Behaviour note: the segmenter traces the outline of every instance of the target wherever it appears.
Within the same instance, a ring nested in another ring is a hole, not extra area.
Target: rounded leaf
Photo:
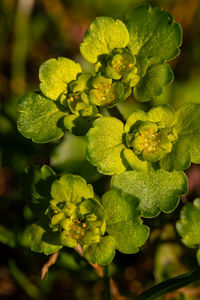
[[[164,91],[167,86],[173,81],[174,77],[174,76],[173,72],[171,68],[168,64],[164,63],[165,64],[157,64],[153,65],[147,69],[145,76],[141,78],[135,87],[133,91],[136,99],[137,100],[141,102],[146,102],[151,100],[156,97],[161,95]]]
[[[123,127],[123,123],[119,120],[113,117],[103,117],[98,119],[93,123],[94,127],[90,129],[87,135],[87,149],[86,151],[88,160],[95,166],[97,166],[98,171],[106,175],[119,174],[126,170],[126,162],[122,156],[122,152],[125,147],[123,143],[123,134],[124,130]]]
[[[126,47],[129,41],[129,36],[128,31],[126,27],[123,22],[119,20],[115,20],[109,17],[98,17],[91,23],[89,31],[87,30],[83,39],[83,43],[80,46],[80,51],[83,56],[87,60],[92,63],[96,63],[98,59],[99,55],[107,54],[111,53],[112,50],[116,48],[122,48]]]
[[[191,247],[199,247],[200,245],[200,200],[198,197],[193,203],[189,203],[184,206],[181,211],[180,218],[176,225],[177,230],[179,234],[182,238],[182,241],[186,246]]]
[[[39,94],[33,93],[28,93],[21,98],[18,105],[19,115],[18,114],[17,126],[20,133],[27,138],[32,139],[33,142],[38,143],[45,143],[56,140],[60,138],[64,135],[65,129],[62,123],[62,118],[68,114],[68,110],[63,110],[58,103],[54,102]]]
[[[162,169],[154,168],[149,163],[149,167],[146,171],[144,170],[137,170],[124,172],[123,174],[113,176],[111,184],[112,188],[117,188],[136,197],[140,198],[140,203],[139,207],[141,211],[143,216],[149,218],[157,216],[161,211],[168,213],[172,212],[177,206],[181,195],[185,195],[187,192],[187,179],[185,175],[182,171],[176,171],[168,172]]]
[[[84,255],[88,261],[93,263],[97,263],[101,265],[107,265],[111,263],[115,255],[115,240],[113,237],[109,236],[104,236],[99,243],[96,244],[86,245],[83,246],[83,251]]]
[[[56,100],[62,93],[66,92],[67,86],[67,84],[71,81],[76,79],[77,74],[81,72],[81,66],[77,63],[67,58],[63,57],[59,57],[58,59],[53,58],[48,60],[41,65],[39,71],[39,78],[41,82],[40,84],[40,88],[43,94],[47,97],[53,100]]]
[[[139,54],[142,57],[147,57],[151,61],[155,63],[156,62],[168,61],[176,57],[180,52],[179,48],[181,44],[182,40],[182,31],[181,26],[177,23],[173,21],[172,15],[168,12],[158,7],[153,8],[149,5],[146,5],[135,8],[128,13],[127,18],[127,26],[129,33],[130,40],[128,46],[134,56]]]
[[[60,238],[58,233],[54,233],[49,230],[48,221],[47,219],[41,219],[32,224],[31,226],[28,233],[30,246],[31,250],[35,252],[43,253],[47,255],[51,254],[57,251],[62,248],[62,246],[60,242]]]
[[[191,162],[198,164],[200,163],[200,104],[190,103],[181,106],[177,111],[177,116],[176,129],[178,133],[180,142],[180,147],[184,156],[186,156],[186,151],[190,156]],[[188,159],[187,161],[185,158],[185,165],[189,166]]]
[[[51,189],[51,194],[54,199],[60,201],[58,202],[67,201],[65,200],[70,201],[76,203],[80,203],[82,200],[82,198],[89,199],[87,198],[92,198],[94,194],[92,186],[87,184],[85,180],[81,177],[77,175],[65,174],[60,179],[53,182]]]
[[[142,246],[148,238],[149,232],[149,228],[142,224],[141,214],[138,208],[139,200],[132,195],[127,194],[117,189],[112,189],[104,194],[102,198],[102,204],[106,212],[106,231],[109,235],[114,237],[116,241],[116,247],[120,252],[128,254],[132,254],[138,252],[138,247]]]

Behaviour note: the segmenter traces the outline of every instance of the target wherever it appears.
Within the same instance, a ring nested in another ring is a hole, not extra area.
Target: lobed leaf
[[[59,202],[66,201],[66,200],[71,201],[75,203],[77,203],[81,202],[82,198],[88,199],[93,197],[94,193],[93,194],[93,189],[91,185],[87,185],[86,181],[81,177],[77,175],[65,174],[60,179],[53,182],[51,189],[51,193],[52,197],[56,200],[59,200]]]
[[[54,233],[49,230],[49,227],[48,220],[44,218],[37,221],[33,224],[30,227],[28,237],[29,235],[29,241],[31,250],[35,252],[42,253],[46,255],[52,254],[62,248],[62,246],[60,242],[60,237],[59,233]]]
[[[48,60],[41,65],[39,71],[39,78],[41,82],[40,84],[40,88],[43,94],[47,97],[53,100],[56,100],[62,93],[66,93],[67,89],[67,84],[71,81],[76,79],[77,74],[81,72],[81,66],[77,63],[67,58],[63,57],[59,57],[58,59],[53,58]]]
[[[186,246],[191,247],[196,247],[200,246],[200,200],[198,197],[193,203],[189,203],[184,206],[181,211],[180,218],[176,225],[177,230],[179,234],[182,238],[182,241]]]
[[[109,236],[104,236],[98,244],[84,245],[83,247],[83,251],[84,255],[88,261],[93,263],[97,263],[101,265],[106,265],[110,264],[114,257],[115,253],[115,240],[113,237]]]
[[[100,55],[107,54],[111,53],[112,50],[116,48],[122,48],[126,47],[129,41],[129,34],[127,29],[123,22],[119,20],[115,20],[109,17],[98,17],[91,23],[89,31],[87,30],[83,39],[83,42],[80,46],[80,51],[83,56],[87,60],[91,63],[96,63]]]
[[[188,148],[188,151],[190,155],[191,162],[198,164],[200,163],[200,109],[200,104],[190,103],[181,106],[177,111],[177,119],[176,128],[179,135],[179,140],[181,137],[181,140],[184,145],[185,150],[186,152]]]
[[[50,192],[51,186],[54,180],[56,179],[56,175],[52,169],[46,165],[43,165],[41,169],[37,166],[31,166],[26,168],[24,174],[23,174],[21,179],[20,184],[22,190],[22,194],[25,199],[28,203],[29,206],[32,212],[35,217],[41,217],[45,212],[49,205],[51,197]]]
[[[117,188],[123,191],[140,199],[140,203],[139,207],[141,211],[143,216],[149,218],[154,217],[162,211],[167,213],[171,212],[175,209],[179,202],[180,195],[185,195],[187,192],[187,179],[185,175],[182,171],[176,171],[168,172],[162,169],[156,168],[149,164],[149,168],[145,171],[146,170],[139,170],[127,171],[119,175],[114,175],[112,179],[111,186],[113,188]]]
[[[141,102],[145,102],[149,101],[162,94],[167,86],[173,81],[174,77],[173,71],[172,71],[170,66],[168,64],[164,63],[165,64],[155,64],[149,67],[146,72],[145,76],[141,78],[135,87],[133,91],[136,99]]]
[[[112,189],[104,194],[102,198],[102,204],[106,212],[106,232],[111,236],[115,238],[116,242],[115,246],[119,251],[123,253],[130,254],[138,252],[138,247],[142,246],[145,242],[148,237],[149,232],[149,228],[147,226],[143,225],[140,216],[141,214],[138,208],[139,201],[136,197],[125,193],[121,191],[116,189]]]
[[[129,42],[128,47],[133,55],[138,55],[141,57],[147,58],[152,63],[159,63],[170,60],[176,57],[180,52],[179,48],[181,44],[182,40],[182,31],[181,26],[177,23],[173,21],[172,15],[168,12],[157,7],[153,8],[149,4],[142,6],[138,7],[129,12],[127,16],[127,26],[129,33]]]
[[[119,120],[113,117],[103,117],[94,121],[93,126],[95,127],[90,129],[87,135],[87,149],[86,151],[88,160],[95,166],[96,166],[99,172],[107,175],[118,174],[123,172],[126,168],[126,164],[122,156],[122,152],[125,147],[123,144],[123,123]]]
[[[64,135],[65,129],[62,123],[62,118],[68,114],[68,110],[64,110],[59,104],[48,99],[40,94],[30,93],[26,94],[20,99],[18,107],[19,113],[17,122],[17,126],[20,133],[25,137],[31,139],[36,143],[46,143],[60,138]]]

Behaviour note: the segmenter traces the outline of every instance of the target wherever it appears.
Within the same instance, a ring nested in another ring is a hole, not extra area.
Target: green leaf
[[[169,105],[160,105],[162,106],[154,107],[148,112],[148,115],[150,121],[151,121],[159,124],[159,128],[161,128],[170,127],[174,125],[176,121],[176,113],[174,109]]]
[[[59,201],[60,202],[68,200],[69,201],[76,203],[82,202],[82,198],[88,199],[93,197],[94,193],[93,194],[93,189],[91,185],[87,185],[86,181],[81,177],[77,175],[65,174],[60,179],[53,182],[51,190],[51,194],[54,199]]]
[[[124,130],[123,127],[123,123],[119,120],[113,117],[103,117],[98,119],[93,123],[94,127],[90,129],[86,137],[87,139],[87,151],[86,149],[88,159],[95,167],[96,165],[99,172],[107,175],[118,174],[122,173],[126,168],[126,163],[122,156],[122,152],[125,147],[123,144],[123,134]]]
[[[200,163],[200,109],[200,104],[190,103],[181,106],[177,111],[177,118],[176,129],[179,135],[179,140],[181,137],[181,140],[184,145],[182,148],[186,150],[190,154],[191,162],[198,164]]]
[[[64,124],[65,128],[75,135],[79,136],[83,136],[87,134],[88,130],[92,127],[92,123],[95,119],[99,117],[99,115],[100,114],[87,117],[77,116],[73,114],[70,114],[64,118]]]
[[[56,103],[51,100],[46,98],[39,94],[29,93],[20,98],[18,107],[19,113],[17,122],[17,126],[20,133],[25,137],[31,139],[36,143],[46,143],[61,138],[64,134],[65,129],[62,123],[62,118],[67,115],[68,115],[68,111],[60,107],[58,103]]]
[[[177,290],[190,284],[200,280],[200,268],[197,269],[197,270],[190,272],[185,273],[175,277],[162,282],[154,286],[135,298],[135,300],[152,300],[157,299],[157,298],[173,291]]]
[[[178,141],[173,145],[172,152],[166,155],[165,157],[161,158],[160,163],[159,161],[161,168],[162,168],[168,171],[172,171],[173,169],[178,170],[183,170],[188,169],[191,163],[190,148],[190,147],[189,143],[185,142],[184,138],[180,136],[179,135]]]
[[[43,215],[48,207],[50,202],[51,197],[50,193],[50,189],[53,182],[56,178],[56,175],[52,169],[46,165],[43,165],[41,169],[39,167],[35,166],[31,166],[26,168],[24,173],[20,181],[20,186],[22,190],[22,194],[26,201],[27,201],[32,212],[35,217],[39,217]]]
[[[151,100],[156,97],[161,95],[164,91],[167,86],[173,81],[174,77],[173,72],[168,64],[156,64],[154,65],[149,67],[146,72],[145,76],[141,78],[135,87],[133,91],[136,99],[141,102],[146,102]]]
[[[167,213],[171,212],[175,209],[179,202],[180,195],[185,195],[187,192],[187,179],[185,175],[182,171],[176,171],[168,172],[162,169],[156,168],[155,165],[151,166],[150,163],[148,170],[141,170],[127,171],[122,174],[113,176],[111,184],[111,188],[117,188],[136,197],[140,199],[140,203],[139,207],[141,211],[143,216],[149,218],[154,217],[162,211]]]
[[[168,61],[176,57],[179,53],[179,48],[181,44],[182,40],[182,31],[181,27],[178,23],[174,22],[171,14],[166,11],[161,9],[157,7],[152,9],[150,5],[145,5],[136,8],[129,12],[127,16],[127,26],[129,33],[129,42],[128,47],[131,51],[133,55],[140,55],[140,57],[144,57],[148,58],[151,62],[158,63],[165,61]]]
[[[200,200],[198,197],[193,203],[189,203],[183,207],[182,211],[181,209],[180,220],[177,222],[176,227],[179,234],[182,238],[182,241],[186,246],[191,247],[196,247],[200,246]]]
[[[102,204],[106,212],[106,230],[109,235],[114,237],[116,241],[116,249],[123,253],[130,254],[138,252],[138,247],[142,246],[145,242],[148,237],[149,229],[146,225],[142,225],[142,221],[140,217],[141,213],[138,209],[139,202],[137,198],[133,196],[116,189],[114,189],[105,193],[102,198]]]
[[[12,231],[8,229],[5,226],[1,225],[0,226],[0,242],[11,247],[14,247],[16,244],[16,235]]]
[[[88,261],[93,263],[97,263],[101,265],[106,265],[110,264],[114,257],[115,253],[115,240],[113,237],[109,236],[104,236],[98,244],[84,245],[83,247],[83,251],[84,255]]]
[[[93,199],[86,199],[81,203],[79,207],[80,213],[84,215],[89,214],[93,214],[95,213],[96,218],[97,216],[98,221],[104,221],[105,219],[105,213],[104,209],[101,204],[97,200]],[[104,234],[104,233],[105,232],[101,233]]]
[[[81,66],[77,63],[67,58],[63,57],[59,57],[58,59],[53,58],[48,60],[41,65],[39,71],[39,78],[41,82],[40,84],[40,88],[43,94],[47,97],[53,100],[56,100],[62,93],[66,93],[67,89],[67,84],[71,81],[76,79],[77,74],[81,72]]]
[[[49,229],[48,220],[46,219],[41,219],[32,224],[29,230],[29,240],[30,246],[32,251],[36,252],[43,253],[46,255],[52,254],[62,248],[62,246],[60,243],[60,234],[55,233],[50,231]]]
[[[92,63],[96,63],[98,59],[99,55],[107,54],[111,53],[112,50],[116,48],[122,48],[126,47],[129,41],[129,35],[126,27],[121,20],[115,20],[109,17],[98,17],[91,23],[89,31],[87,30],[83,39],[83,43],[80,46],[80,50],[85,59]]]

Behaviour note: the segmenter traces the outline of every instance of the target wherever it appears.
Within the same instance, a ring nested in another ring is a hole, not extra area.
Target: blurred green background
[[[200,0],[158,0],[152,1],[128,0],[0,0],[0,199],[0,299],[67,299],[96,300],[103,299],[103,284],[89,264],[72,250],[65,249],[60,252],[57,262],[50,270],[48,275],[44,280],[40,279],[41,268],[48,259],[44,255],[31,252],[27,245],[26,228],[33,220],[27,205],[27,200],[20,193],[19,180],[26,166],[35,164],[41,166],[45,163],[50,164],[58,172],[68,171],[83,176],[94,185],[96,193],[102,194],[109,186],[108,178],[100,176],[92,166],[85,159],[85,140],[81,137],[77,137],[67,134],[61,141],[48,144],[34,144],[19,134],[16,129],[17,103],[21,95],[28,91],[38,90],[38,70],[41,63],[52,57],[64,56],[80,62],[86,71],[92,67],[79,54],[79,45],[86,29],[95,17],[104,15],[122,19],[130,9],[144,3],[149,3],[153,6],[159,6],[170,11],[176,20],[181,23],[184,32],[182,50],[180,56],[173,61],[171,65],[175,74],[175,81],[165,92],[162,96],[147,104],[136,103],[132,97],[118,107],[121,117],[126,118],[136,106],[148,110],[150,106],[168,103],[176,107],[185,102],[195,102],[200,103]],[[117,295],[114,299],[118,300],[133,299],[138,294],[155,283],[197,267],[194,251],[183,246],[175,231],[174,226],[180,211],[181,203],[174,213],[166,215],[162,214],[155,219],[143,221],[152,227],[152,232],[149,240],[137,255],[124,255],[117,253],[116,257],[110,268],[110,272],[117,284],[120,292],[124,297]],[[189,182],[189,195],[183,199],[183,204],[200,195],[200,168],[194,165],[187,171]],[[185,288],[180,291],[162,298],[166,300],[179,299],[200,299],[200,285]]]

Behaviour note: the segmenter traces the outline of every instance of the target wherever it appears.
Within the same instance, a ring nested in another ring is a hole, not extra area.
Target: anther
[[[75,99],[72,97],[70,97],[69,100],[72,101]]]
[[[131,63],[127,66],[130,68],[134,65]]]
[[[79,237],[79,235],[76,235],[75,238],[78,239]]]
[[[86,227],[86,223],[82,223],[82,227],[85,228]]]
[[[58,210],[54,210],[54,213],[57,214],[60,212]]]

